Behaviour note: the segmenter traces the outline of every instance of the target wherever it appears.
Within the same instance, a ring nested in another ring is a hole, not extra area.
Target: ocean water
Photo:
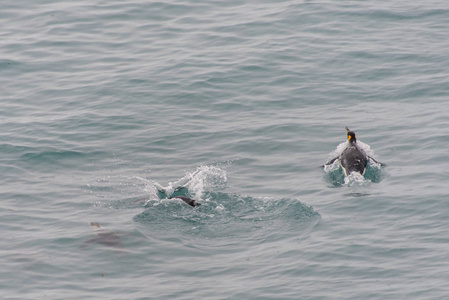
[[[0,10],[0,201],[0,299],[446,299],[449,294],[449,158],[449,5],[444,1],[244,1],[60,1],[6,1]],[[340,166],[319,167],[340,150],[346,139],[344,125],[355,131],[358,139],[384,167],[371,163],[364,177],[344,178]],[[202,205],[194,208],[177,199],[167,199],[177,195],[190,196]]]

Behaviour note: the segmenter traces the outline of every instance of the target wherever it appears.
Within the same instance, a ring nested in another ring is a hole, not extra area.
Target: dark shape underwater
[[[115,233],[115,232],[103,230],[101,230],[95,234],[96,235],[83,242],[82,246],[80,247],[84,248],[88,246],[90,244],[98,244],[109,247],[119,248],[123,248],[123,244],[120,238],[119,234]],[[101,228],[101,225],[97,222],[91,222],[90,224],[92,227]]]

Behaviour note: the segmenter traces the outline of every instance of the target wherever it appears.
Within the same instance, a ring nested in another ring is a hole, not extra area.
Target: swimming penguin
[[[197,201],[193,199],[183,196],[173,196],[168,198],[171,199],[178,198],[182,200],[189,205],[193,207],[202,205],[199,203],[197,203]]]
[[[357,145],[356,134],[347,127],[345,127],[347,133],[348,141],[347,147],[346,147],[339,157],[334,158],[324,165],[329,165],[334,164],[335,160],[339,160],[344,172],[345,176],[347,176],[354,172],[357,172],[364,176],[368,162],[369,158],[370,159],[384,167],[385,165],[377,161],[373,158],[367,155],[365,151]]]

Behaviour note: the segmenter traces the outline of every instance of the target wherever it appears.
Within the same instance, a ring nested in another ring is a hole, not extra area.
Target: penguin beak
[[[348,127],[346,126],[345,125],[345,129],[347,133],[350,131]]]

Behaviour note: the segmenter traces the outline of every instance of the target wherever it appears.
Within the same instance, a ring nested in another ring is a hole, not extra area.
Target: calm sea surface
[[[8,0],[0,7],[0,299],[448,299],[449,293],[449,4],[445,1],[228,1],[92,1]],[[387,168],[371,163],[364,178],[345,179],[338,165],[324,170],[319,167],[339,151],[346,140],[345,125],[356,132],[358,140]],[[167,199],[178,194],[196,199],[202,205],[194,209],[178,199]]]

